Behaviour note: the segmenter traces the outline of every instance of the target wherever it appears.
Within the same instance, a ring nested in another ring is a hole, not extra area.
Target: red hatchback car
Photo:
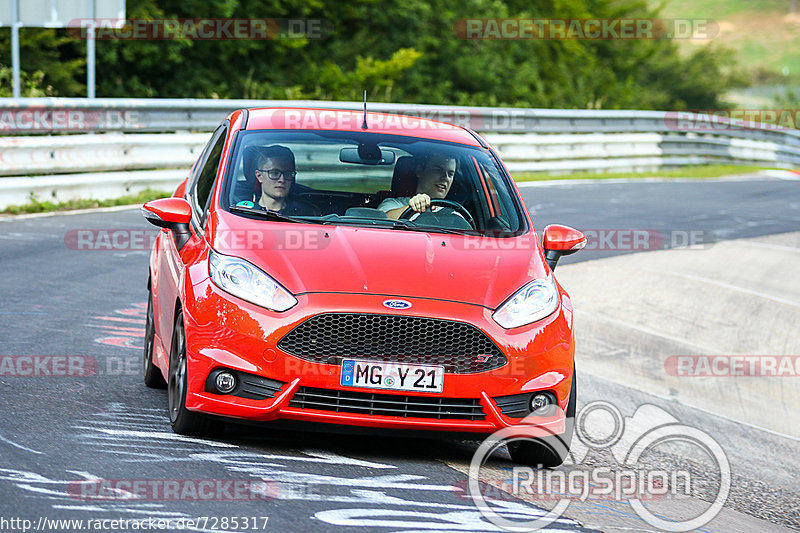
[[[560,256],[582,248],[585,236],[567,226],[548,226],[540,243],[515,184],[494,150],[476,133],[462,127],[407,116],[318,109],[272,108],[235,111],[219,125],[189,175],[172,197],[149,202],[141,209],[148,220],[161,228],[150,257],[144,371],[147,386],[168,388],[169,416],[175,432],[200,435],[219,423],[216,417],[299,425],[311,422],[375,428],[455,432],[480,437],[533,419],[542,438],[509,444],[513,459],[530,464],[560,465],[565,454],[543,445],[545,435],[558,435],[569,447],[576,400],[572,307],[569,297],[551,273]]]

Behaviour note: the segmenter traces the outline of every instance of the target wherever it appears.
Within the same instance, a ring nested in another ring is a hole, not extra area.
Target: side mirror
[[[546,226],[543,233],[543,246],[545,250],[545,257],[552,271],[554,270],[560,258],[565,255],[569,255],[580,250],[585,246],[587,241],[585,235],[581,232],[568,226],[554,224]]]
[[[165,198],[149,201],[142,206],[142,214],[149,222],[159,227],[167,229],[172,231],[177,250],[180,250],[188,241],[191,236],[191,231],[189,225],[192,213],[190,204],[185,199],[176,197]]]

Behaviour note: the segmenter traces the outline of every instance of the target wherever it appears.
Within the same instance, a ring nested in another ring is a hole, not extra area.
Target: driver
[[[425,211],[430,207],[431,199],[444,199],[448,193],[453,182],[456,169],[456,158],[446,154],[432,154],[425,158],[416,170],[417,180],[417,194],[411,197],[396,197],[386,198],[377,208],[387,213],[388,218],[397,219],[409,207],[419,214]]]

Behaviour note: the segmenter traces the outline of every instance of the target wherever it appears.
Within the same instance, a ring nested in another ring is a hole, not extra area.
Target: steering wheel
[[[473,229],[476,228],[474,220],[470,212],[460,204],[456,202],[443,199],[432,199],[430,205],[431,209],[436,205],[440,205],[449,208],[458,213],[468,222]],[[399,217],[399,219],[410,219],[414,214],[418,214],[409,206]],[[419,214],[424,214],[424,212]]]

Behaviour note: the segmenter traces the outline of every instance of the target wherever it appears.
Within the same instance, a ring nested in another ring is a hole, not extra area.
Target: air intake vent
[[[403,417],[468,420],[482,420],[486,419],[478,399],[409,396],[323,389],[319,388],[300,387],[290,402],[289,407],[340,412],[356,413],[379,416],[396,416]]]

